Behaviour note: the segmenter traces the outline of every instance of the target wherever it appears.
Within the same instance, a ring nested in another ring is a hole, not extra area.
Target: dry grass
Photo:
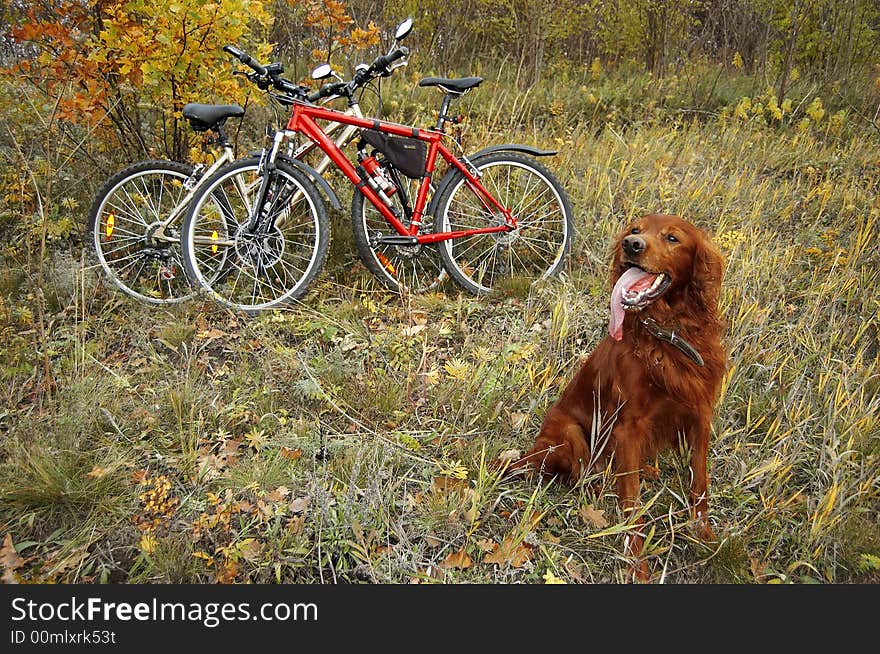
[[[550,164],[568,190],[576,211],[577,242],[565,276],[531,290],[488,299],[466,297],[451,288],[425,297],[403,298],[380,291],[356,260],[343,216],[337,216],[329,267],[302,305],[256,319],[234,316],[200,302],[169,310],[143,307],[112,292],[78,258],[58,267],[48,346],[57,387],[50,393],[42,386],[32,347],[40,349],[21,282],[4,272],[3,430],[0,517],[27,563],[14,574],[35,581],[480,582],[617,582],[626,568],[622,523],[609,471],[600,471],[574,488],[501,477],[486,463],[507,450],[528,448],[548,405],[607,328],[606,256],[610,237],[627,220],[649,210],[679,213],[713,232],[728,261],[723,300],[731,364],[718,407],[710,453],[711,518],[720,542],[704,545],[691,534],[686,503],[689,473],[680,452],[660,458],[660,480],[644,482],[641,497],[650,535],[646,547],[655,580],[676,583],[850,582],[875,580],[880,564],[880,466],[878,316],[878,161],[876,141],[855,129],[775,127],[729,117],[630,124],[558,121],[497,136],[504,114],[496,113],[483,133],[472,125],[468,142],[522,141],[561,148]],[[523,95],[515,111],[529,112],[535,103]]]

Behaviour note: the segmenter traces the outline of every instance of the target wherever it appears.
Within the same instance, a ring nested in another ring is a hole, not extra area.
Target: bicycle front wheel
[[[89,214],[88,226],[97,259],[107,277],[124,293],[139,300],[154,304],[171,304],[190,298],[194,292],[184,273],[179,240],[179,222],[185,208],[182,204],[188,192],[184,184],[194,171],[188,164],[161,160],[134,163],[110,178],[97,193]]]
[[[571,204],[562,186],[551,172],[532,158],[512,152],[498,152],[474,159],[472,163],[479,172],[481,185],[518,221],[514,231],[474,235],[442,241],[438,247],[443,263],[450,275],[463,289],[475,294],[484,294],[509,281],[523,279],[534,283],[559,272],[565,264],[571,248],[573,221]],[[438,201],[436,214],[439,232],[462,231],[505,225],[505,215],[484,201],[467,183],[463,175],[457,173]]]
[[[230,308],[251,313],[279,307],[302,296],[323,266],[329,246],[330,228],[325,203],[310,178],[280,161],[270,173],[264,202],[256,230],[248,227],[251,214],[255,209],[263,179],[259,174],[259,159],[254,157],[227,164],[206,181],[201,191],[193,201],[183,224],[182,235],[183,262],[191,280],[210,293],[215,300]]]

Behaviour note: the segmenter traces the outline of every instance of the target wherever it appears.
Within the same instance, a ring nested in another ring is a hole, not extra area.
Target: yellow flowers
[[[782,124],[787,122],[801,132],[806,132],[812,127],[820,124],[826,117],[827,112],[820,97],[813,98],[809,105],[802,109],[803,102],[795,111],[791,98],[783,98],[781,102],[775,94],[769,90],[762,95],[753,98],[745,96],[739,100],[732,112],[734,117],[745,122],[755,119],[763,119],[768,123]],[[842,131],[846,117],[846,112],[841,110],[829,117],[824,123],[830,131],[836,134]],[[729,109],[723,111],[722,116],[730,116]]]
[[[746,235],[740,230],[730,230],[713,236],[713,240],[720,249],[728,251],[732,250],[745,241]]]

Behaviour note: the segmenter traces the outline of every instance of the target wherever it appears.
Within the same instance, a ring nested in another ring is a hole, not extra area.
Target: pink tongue
[[[615,340],[620,341],[623,336],[624,308],[621,302],[624,291],[639,286],[647,288],[646,284],[650,280],[653,284],[653,279],[657,276],[646,272],[636,267],[631,267],[624,272],[618,280],[613,289],[611,296],[611,313],[609,325],[609,333]]]

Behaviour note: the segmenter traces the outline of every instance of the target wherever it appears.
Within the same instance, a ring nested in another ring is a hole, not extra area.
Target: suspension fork
[[[256,232],[264,206],[268,192],[271,174],[275,169],[277,156],[285,136],[285,130],[280,130],[275,133],[272,145],[268,152],[264,149],[259,165],[258,170],[261,180],[256,200],[249,213],[249,217],[247,227],[248,232],[252,234]]]

